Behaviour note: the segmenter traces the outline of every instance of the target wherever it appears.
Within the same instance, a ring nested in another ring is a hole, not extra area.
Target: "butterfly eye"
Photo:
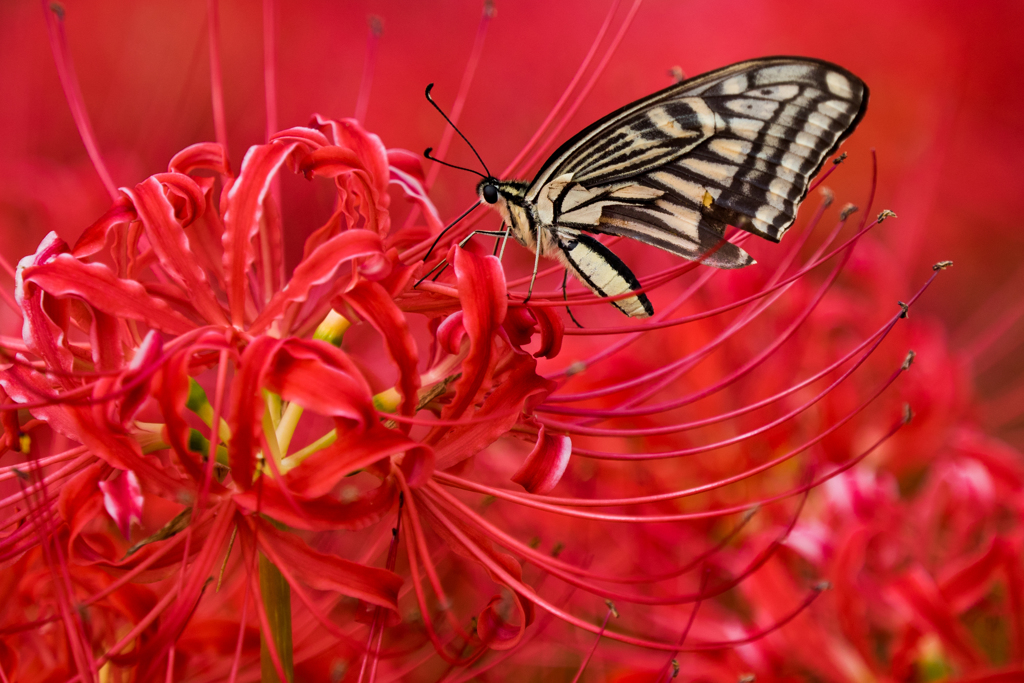
[[[488,184],[483,186],[482,192],[484,200],[489,204],[495,204],[498,200],[498,193],[497,189],[494,185]]]

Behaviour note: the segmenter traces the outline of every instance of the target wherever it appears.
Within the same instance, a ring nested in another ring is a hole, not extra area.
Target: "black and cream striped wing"
[[[753,261],[743,250],[723,240],[726,224],[777,242],[794,221],[811,179],[863,116],[869,91],[860,79],[839,66],[808,58],[774,57],[740,63],[685,81],[631,104],[596,122],[565,143],[545,164],[527,191],[527,200],[533,201],[543,222],[590,232],[623,235],[717,267],[740,267]]]

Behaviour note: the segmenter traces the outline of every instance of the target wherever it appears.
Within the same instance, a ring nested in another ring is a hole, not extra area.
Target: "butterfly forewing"
[[[830,154],[858,122],[866,106],[867,89],[858,77],[835,65],[805,58],[778,57],[744,62],[680,83],[629,105],[598,121],[567,142],[547,161],[527,191],[526,199],[535,202],[543,222],[585,231],[626,236],[717,267],[740,267],[753,261],[743,250],[722,240],[728,224],[777,242],[792,224],[809,183]]]

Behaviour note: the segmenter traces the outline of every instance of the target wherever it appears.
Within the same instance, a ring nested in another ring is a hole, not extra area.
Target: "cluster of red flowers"
[[[868,233],[892,213],[836,209],[827,191],[808,200],[801,229],[754,268],[729,273],[667,259],[641,277],[659,312],[650,321],[622,321],[606,302],[574,288],[526,292],[478,242],[422,260],[441,226],[418,156],[386,146],[357,121],[316,118],[249,149],[236,175],[222,142],[191,145],[172,158],[166,171],[112,193],[114,204],[71,245],[51,233],[11,273],[21,336],[3,336],[3,424],[0,681],[470,680],[476,677],[623,680],[1012,681],[1024,675],[1024,575],[1021,564],[1024,467],[1018,454],[972,428],[968,380],[935,325],[905,318],[945,262],[899,305],[884,300],[902,275]],[[289,171],[331,188],[331,218],[306,238],[299,263],[288,269],[283,256],[291,219],[278,200],[278,182]],[[451,266],[436,281],[415,282],[443,257]],[[586,326],[565,325],[567,304]],[[59,20],[50,16],[60,65]]]

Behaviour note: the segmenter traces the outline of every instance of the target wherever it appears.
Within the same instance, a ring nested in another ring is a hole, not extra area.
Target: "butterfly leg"
[[[493,255],[498,256],[499,262],[502,260],[505,247],[508,238],[510,234],[511,224],[506,227],[504,221],[502,225],[505,229],[500,240],[496,240]],[[499,244],[500,246],[500,252],[499,249]]]
[[[472,232],[459,242],[458,246],[461,248],[473,237],[477,235],[481,235],[497,237],[501,237],[506,236],[508,231],[488,231],[481,230]],[[443,259],[419,280],[415,283],[414,288],[431,276],[434,272],[440,268],[440,271],[434,276],[433,280],[436,281],[448,266],[447,259]]]
[[[535,250],[535,261],[533,270],[527,295],[523,301],[523,304],[528,303],[532,296],[532,292],[539,269],[539,261],[541,248],[540,246],[541,226],[538,225],[534,252]]]
[[[563,300],[567,302],[567,280],[569,271],[568,269],[564,270],[562,288],[563,292]],[[570,318],[577,327],[582,329],[583,327],[575,318],[569,306],[566,304],[566,310]]]

